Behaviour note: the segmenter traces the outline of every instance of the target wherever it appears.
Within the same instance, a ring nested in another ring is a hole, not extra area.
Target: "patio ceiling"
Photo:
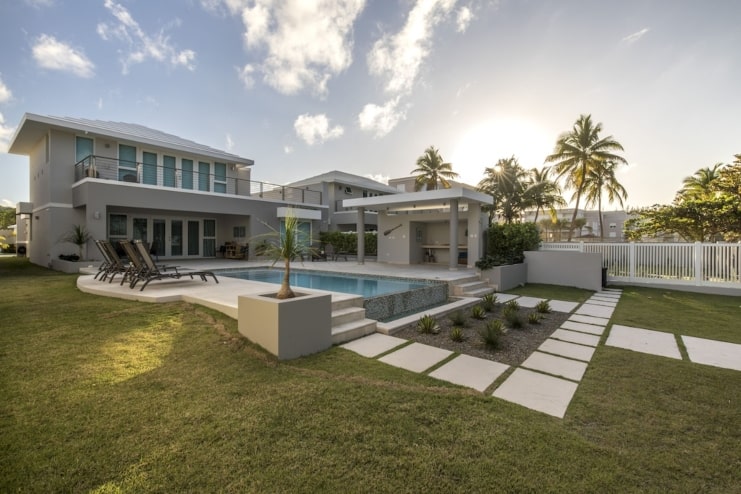
[[[449,208],[451,201],[458,200],[459,207],[474,204],[493,205],[493,199],[490,195],[464,188],[451,188],[426,191],[396,194],[364,198],[349,199],[343,200],[342,206],[348,208],[365,208],[392,211],[406,211],[444,209]]]

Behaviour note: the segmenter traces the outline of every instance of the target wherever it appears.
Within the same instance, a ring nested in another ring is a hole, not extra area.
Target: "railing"
[[[741,287],[741,244],[712,243],[607,243],[576,242],[572,243],[541,243],[541,250],[564,250],[601,253],[603,257],[603,267],[607,268],[608,280],[634,282],[658,282],[668,284],[682,284],[700,286],[718,286]]]
[[[184,190],[192,190],[218,193],[228,195],[246,196],[297,203],[320,205],[322,200],[322,192],[225,176],[218,176],[213,173],[200,173],[195,165],[193,170],[185,172],[181,169],[137,162],[132,162],[92,155],[74,164],[75,182],[88,177],[131,183],[137,183]],[[194,160],[196,166],[198,161]]]

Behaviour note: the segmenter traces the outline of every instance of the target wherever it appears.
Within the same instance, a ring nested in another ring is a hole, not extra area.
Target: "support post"
[[[450,202],[450,226],[449,253],[450,257],[449,264],[449,270],[458,270],[458,217],[458,200],[453,198]]]
[[[365,240],[365,229],[364,214],[365,210],[363,207],[359,207],[357,211],[358,212],[357,227],[357,264],[364,264],[365,246],[364,244]]]

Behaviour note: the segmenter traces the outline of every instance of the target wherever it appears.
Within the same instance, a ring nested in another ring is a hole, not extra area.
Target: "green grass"
[[[74,276],[52,273],[19,260],[0,259],[0,278],[5,289],[0,304],[0,492],[498,492],[739,492],[741,464],[741,373],[599,346],[564,420],[377,362],[338,348],[311,357],[285,363],[278,362],[240,337],[234,320],[204,308],[183,303],[149,304],[93,296],[76,291]],[[696,331],[715,331],[714,308],[709,304]],[[684,318],[682,305],[673,312],[673,318]],[[634,324],[647,328],[643,319]]]
[[[559,300],[579,302],[584,302],[594,293],[593,291],[572,287],[566,287],[554,285],[542,284],[528,284],[521,287],[517,287],[506,291],[506,293],[549,299],[550,300]]]

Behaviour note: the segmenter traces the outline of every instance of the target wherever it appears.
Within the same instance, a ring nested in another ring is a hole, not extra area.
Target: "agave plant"
[[[77,245],[79,252],[79,259],[82,260],[83,258],[83,249],[87,243],[92,237],[85,227],[86,226],[80,225],[74,225],[72,229],[64,235],[61,239],[62,242],[68,242]]]

